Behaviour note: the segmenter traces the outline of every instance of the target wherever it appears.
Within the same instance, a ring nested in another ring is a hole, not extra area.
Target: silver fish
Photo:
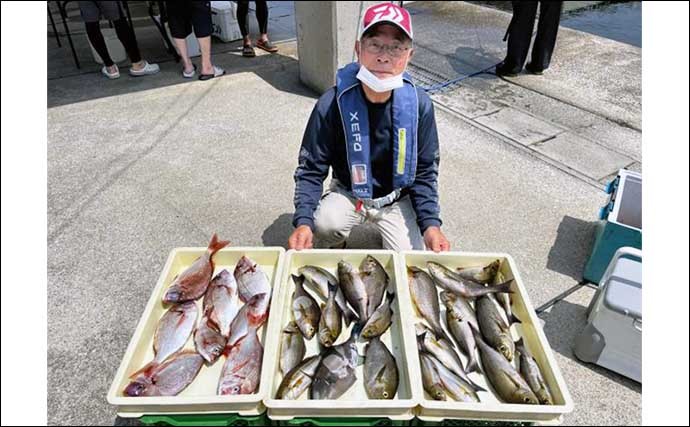
[[[232,346],[243,337],[247,335],[251,330],[255,330],[262,326],[267,319],[270,305],[270,294],[261,293],[253,296],[240,310],[231,324],[230,329],[230,335],[227,342],[227,346]]]
[[[358,357],[355,340],[354,327],[353,332],[347,341],[337,346],[331,347],[324,355],[311,384],[310,395],[310,399],[337,399],[345,393],[357,380],[355,370]]]
[[[478,347],[484,370],[486,376],[502,400],[508,403],[538,404],[538,400],[527,383],[520,375],[509,361],[501,354],[484,341],[481,332],[471,326]]]
[[[246,256],[242,256],[238,262],[233,273],[238,285],[239,297],[242,302],[247,302],[255,295],[262,293],[271,294],[271,286],[267,276],[260,266]]]
[[[460,377],[456,376],[452,371],[447,368],[439,361],[432,357],[430,357],[431,362],[438,374],[444,389],[454,400],[466,402],[478,402],[480,401],[475,390],[475,386],[469,383]]]
[[[209,364],[213,364],[223,352],[226,346],[227,338],[220,333],[216,324],[206,315],[202,319],[194,334],[195,347],[197,351]]]
[[[511,293],[510,287],[512,281],[496,285],[489,286],[485,286],[476,282],[461,277],[455,272],[440,264],[431,261],[427,263],[429,271],[435,282],[442,288],[468,298],[476,298],[490,293],[503,292]]]
[[[132,397],[145,396],[175,396],[181,392],[195,379],[205,360],[199,354],[194,351],[182,351],[171,356],[163,364],[152,366],[149,370],[137,374],[124,390],[124,395]]]
[[[230,332],[230,326],[237,314],[240,308],[238,297],[237,283],[234,277],[231,273],[224,269],[213,278],[205,295],[203,302],[203,311],[208,314],[211,321],[217,325],[221,334],[227,338]]]
[[[326,303],[322,304],[320,317],[318,334],[319,342],[325,347],[331,347],[337,340],[340,334],[342,326],[342,320],[341,322],[342,313],[335,301],[337,286],[329,283],[329,295]]]
[[[284,375],[301,362],[304,357],[306,350],[304,339],[298,327],[294,321],[291,321],[283,330],[281,337],[281,346],[280,367],[281,371]]]
[[[419,353],[423,385],[424,390],[435,400],[439,400],[446,401],[446,394],[438,372],[435,367],[434,363],[431,360],[432,356],[426,353],[423,352]]]
[[[388,291],[385,301],[372,313],[362,330],[361,336],[366,339],[370,339],[382,335],[391,325],[393,312],[391,308],[391,304],[396,294]]]
[[[251,394],[255,392],[259,385],[261,373],[261,367],[263,355],[263,348],[259,340],[255,330],[254,330],[239,341],[233,346],[226,349],[227,357],[220,376],[217,394],[224,395]]]
[[[379,306],[384,297],[385,291],[388,287],[389,277],[382,265],[372,255],[367,255],[361,263],[359,267],[359,273],[361,278],[364,283],[368,297],[367,308],[367,320]]]
[[[294,400],[300,397],[307,389],[311,385],[317,370],[321,363],[322,359],[322,355],[315,355],[304,360],[287,373],[283,378],[276,394],[276,399]]]
[[[163,297],[163,302],[170,304],[178,304],[189,301],[195,300],[204,295],[211,280],[214,268],[213,256],[221,249],[229,244],[229,241],[220,241],[214,233],[205,253],[200,257],[195,260],[193,264],[175,278]]]
[[[457,268],[456,273],[464,278],[483,284],[493,283],[497,273],[500,269],[501,261],[498,259],[483,267]]]
[[[433,330],[435,335],[446,339],[452,343],[443,328],[440,321],[440,309],[436,287],[431,277],[424,271],[415,267],[408,267],[408,286],[413,303],[419,313],[429,324]]]
[[[446,339],[438,339],[432,334],[427,332],[417,336],[418,344],[422,349],[435,357],[455,374],[473,387],[475,391],[486,391],[482,387],[473,382],[469,377],[463,368],[461,360],[450,345]]]
[[[521,375],[526,381],[538,399],[541,404],[550,405],[554,404],[552,396],[544,379],[541,373],[541,371],[536,361],[526,348],[521,337],[515,344],[517,352],[519,353],[519,366]]]
[[[368,321],[368,314],[367,310],[368,304],[368,294],[364,283],[361,277],[351,264],[343,260],[338,263],[338,275],[341,288],[348,302],[355,310],[359,318],[360,323]]]
[[[304,336],[307,340],[311,340],[315,333],[317,332],[321,313],[318,304],[311,295],[304,290],[303,285],[304,277],[292,275],[292,279],[295,285],[295,290],[292,298],[292,312],[297,325]]]
[[[367,344],[365,351],[365,362],[363,370],[364,384],[367,395],[372,399],[393,399],[397,391],[399,379],[398,371],[395,359],[386,346],[381,341],[377,336]]]
[[[493,300],[488,296],[484,296],[476,300],[476,307],[479,329],[486,340],[492,347],[502,353],[508,361],[512,361],[514,354],[514,344],[509,327],[501,316]]]
[[[305,279],[305,283],[318,293],[324,299],[328,299],[328,287],[329,283],[337,286],[337,291],[335,300],[343,315],[343,319],[346,326],[350,326],[351,322],[357,320],[357,315],[348,305],[342,290],[336,277],[326,270],[320,267],[308,265],[298,268],[298,275],[302,275]]]
[[[469,325],[472,324],[478,328],[477,320],[474,311],[468,302],[462,297],[444,290],[441,294],[441,299],[446,306],[446,322],[451,333],[457,344],[459,349],[468,357],[468,363],[466,367],[467,372],[474,372],[481,373],[476,353],[476,344]]]

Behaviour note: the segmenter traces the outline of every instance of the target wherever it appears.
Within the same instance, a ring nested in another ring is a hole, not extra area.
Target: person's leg
[[[237,1],[237,18],[241,33],[243,37],[243,44],[246,46],[251,45],[251,41],[249,36],[248,21],[249,1]]]
[[[260,39],[264,40],[268,40],[267,34],[268,16],[268,10],[267,1],[255,1],[256,11],[256,17],[258,22],[260,33]]]
[[[513,1],[513,16],[509,33],[507,55],[503,62],[505,71],[511,73],[519,73],[523,68],[529,49],[537,7],[537,1]]]
[[[168,23],[172,37],[183,63],[184,73],[192,73],[194,69],[194,65],[189,57],[187,49],[186,38],[192,31],[191,21],[189,15],[190,11],[186,2],[175,1],[167,3]]]
[[[382,235],[384,249],[389,249],[397,251],[406,250],[423,250],[425,246],[420,230],[417,224],[417,217],[409,197],[404,197],[392,205],[374,211],[370,211],[372,222]]]
[[[86,31],[88,38],[92,45],[103,61],[104,65],[109,69],[108,72],[114,72],[114,63],[109,55],[106,44],[101,31],[99,22],[85,22]]]
[[[112,22],[118,38],[122,43],[134,68],[137,69],[143,67],[141,55],[136,41],[132,29],[125,18],[121,18]]]
[[[537,72],[541,72],[549,67],[552,54],[555,46],[560,19],[562,8],[562,2],[540,2],[540,12],[537,33],[535,41],[532,50],[531,62],[528,68],[532,71]]]
[[[272,53],[278,52],[278,48],[269,41],[267,32],[268,18],[268,7],[266,1],[256,1],[256,13],[260,31],[260,36],[256,43],[257,47]]]
[[[314,233],[314,239],[315,247],[324,248],[330,248],[341,245],[346,240],[354,226],[362,223],[366,217],[360,212],[356,212],[354,202],[346,196],[337,191],[331,191],[322,198],[314,215],[315,228]]]
[[[195,35],[198,41],[201,52],[201,75],[215,75],[214,68],[211,59],[211,44],[212,22],[210,2],[193,1],[191,7],[191,19]]]

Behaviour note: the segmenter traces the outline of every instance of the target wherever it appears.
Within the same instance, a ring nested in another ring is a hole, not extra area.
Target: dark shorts
[[[184,1],[179,0],[166,2],[168,14],[168,20],[171,34],[174,38],[183,39],[187,37],[192,31],[192,27],[197,38],[206,37],[212,35],[212,23],[210,2],[200,1]]]
[[[118,1],[79,1],[79,6],[82,18],[86,22],[99,22],[103,18],[107,20],[114,21],[123,17]]]

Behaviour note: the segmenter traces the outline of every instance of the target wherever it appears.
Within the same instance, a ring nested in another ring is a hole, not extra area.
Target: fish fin
[[[129,376],[130,379],[133,379],[140,375],[149,376],[150,376],[152,372],[159,364],[159,363],[154,360],[150,362],[140,369]]]
[[[383,377],[385,373],[386,366],[384,363],[381,368],[375,376],[375,381],[378,383],[382,382]]]
[[[442,339],[446,341],[450,344],[451,348],[456,347],[455,341],[451,339],[442,327],[440,327],[438,331],[434,330],[438,340],[438,338]]]
[[[470,322],[468,322],[468,323],[476,341],[480,341],[484,342],[483,337],[480,331]]]
[[[209,244],[207,249],[210,253],[211,256],[217,252],[221,249],[229,245],[231,241],[225,241],[219,240],[217,235],[218,234],[214,233]]]
[[[483,374],[483,372],[479,365],[477,357],[470,359],[466,368],[467,372],[467,373],[474,372],[478,373],[479,374]]]
[[[515,279],[511,279],[509,280],[504,282],[500,284],[495,285],[491,285],[495,288],[499,290],[496,292],[502,292],[510,294],[514,293],[513,292],[510,288],[512,283]]]

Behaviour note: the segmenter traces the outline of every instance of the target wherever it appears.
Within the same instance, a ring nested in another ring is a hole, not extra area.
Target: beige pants
[[[409,196],[404,197],[392,204],[379,209],[362,207],[360,211],[355,210],[355,200],[339,191],[336,185],[332,183],[329,191],[323,196],[315,213],[315,242],[317,247],[326,248],[337,246],[343,243],[348,237],[353,227],[368,221],[376,227],[381,234],[384,248],[397,251],[404,250],[423,250],[425,246],[416,219],[416,214],[412,206]]]

